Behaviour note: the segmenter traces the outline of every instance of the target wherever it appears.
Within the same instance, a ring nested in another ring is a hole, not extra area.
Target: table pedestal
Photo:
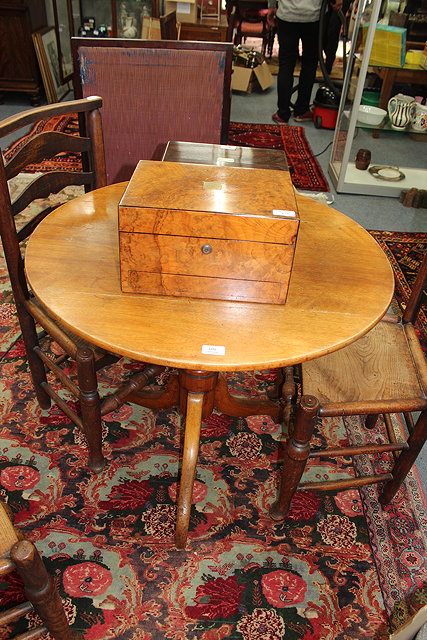
[[[177,374],[173,374],[169,380],[164,390],[158,391],[137,391],[127,398],[128,401],[156,410],[163,410],[179,405],[181,413],[185,418],[184,441],[182,460],[182,467],[178,497],[175,542],[178,548],[184,548],[187,540],[192,500],[193,488],[196,470],[200,438],[201,421],[209,416],[215,408],[232,417],[240,417],[252,415],[268,415],[278,422],[281,418],[281,406],[277,403],[267,400],[237,398],[229,393],[226,381],[223,375],[216,372],[193,370],[180,370]]]

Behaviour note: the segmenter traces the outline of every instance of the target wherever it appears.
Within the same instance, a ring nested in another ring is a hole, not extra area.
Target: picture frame
[[[33,33],[33,40],[37,58],[48,103],[54,103],[60,101],[70,90],[69,84],[61,82],[61,76],[59,66],[58,52],[56,36],[54,27],[47,27]]]
[[[71,37],[76,36],[81,23],[80,4],[80,0],[51,0],[56,34],[58,54],[60,78],[62,83],[66,83],[72,79],[73,69],[71,46]]]

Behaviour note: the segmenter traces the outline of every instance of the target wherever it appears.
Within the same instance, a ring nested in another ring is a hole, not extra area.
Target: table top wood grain
[[[351,343],[375,325],[387,310],[394,290],[393,273],[385,254],[366,230],[338,211],[297,194],[301,221],[288,297],[285,305],[249,303],[122,293],[120,287],[118,244],[118,204],[127,183],[119,183],[91,192],[64,204],[48,216],[31,235],[26,252],[26,271],[34,294],[54,316],[80,336],[115,353],[143,361],[187,369],[213,371],[262,369],[299,363],[332,351]],[[203,354],[203,345],[220,346],[223,355]]]

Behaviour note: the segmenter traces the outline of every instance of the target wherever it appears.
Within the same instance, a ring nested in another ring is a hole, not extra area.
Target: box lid
[[[294,242],[299,220],[298,210],[293,187],[288,172],[262,169],[167,162],[140,161],[137,166],[119,205],[119,230],[146,233],[159,233],[175,235],[197,235],[203,237],[219,237],[268,242]]]

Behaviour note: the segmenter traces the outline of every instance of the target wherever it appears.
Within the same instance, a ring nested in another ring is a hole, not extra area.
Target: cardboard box
[[[405,66],[409,65],[415,68],[421,67],[422,63],[423,55],[423,51],[421,50],[415,49],[411,49],[406,52],[405,62]]]
[[[377,24],[375,32],[374,39],[371,51],[369,65],[377,66],[403,67],[405,62],[406,48],[406,36],[407,30],[404,28]],[[363,28],[363,42],[366,42],[367,26]]]
[[[289,172],[284,171],[170,162],[140,161],[119,204],[119,249],[122,292],[280,304],[286,300],[299,227],[298,208]]]
[[[421,63],[420,64],[421,68],[427,69],[427,40],[424,46],[423,54],[421,59]]]
[[[196,23],[198,16],[198,8],[196,0],[189,0],[186,2],[181,2],[173,0],[167,0],[166,3],[165,14],[166,14],[172,11],[176,11],[176,17],[178,22]]]
[[[273,84],[274,80],[268,65],[265,61],[263,63],[254,68],[250,68],[233,65],[233,69],[231,81],[231,86],[232,90],[241,91],[248,93],[258,90],[265,90]]]
[[[157,40],[161,40],[160,20],[157,18],[148,17],[144,17],[142,25],[141,37],[142,39]]]

